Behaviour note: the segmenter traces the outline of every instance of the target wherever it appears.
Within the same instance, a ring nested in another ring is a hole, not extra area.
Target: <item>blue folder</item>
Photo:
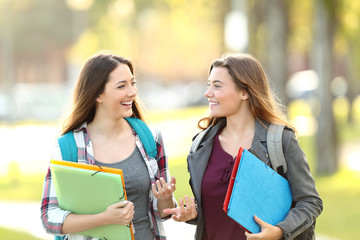
[[[281,176],[259,159],[247,150],[240,148],[237,161],[241,161],[238,164],[238,168],[233,168],[233,176],[235,176],[232,187],[229,185],[228,193],[231,193],[228,204],[225,199],[224,207],[227,212],[228,216],[232,218],[236,221],[247,231],[253,233],[257,233],[261,231],[260,226],[254,221],[254,215],[258,216],[262,220],[272,225],[275,225],[284,220],[290,209],[292,201],[292,194],[290,185],[286,179]]]

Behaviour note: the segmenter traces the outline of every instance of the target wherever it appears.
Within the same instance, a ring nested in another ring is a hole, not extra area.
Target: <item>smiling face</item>
[[[132,107],[135,98],[137,94],[136,82],[132,73],[127,65],[121,63],[109,74],[109,79],[105,86],[103,93],[101,93],[97,99],[97,103],[96,112],[100,114],[105,114],[110,117],[115,119],[129,117],[133,114]]]
[[[248,99],[248,93],[244,90],[240,90],[235,84],[227,68],[223,67],[214,67],[211,71],[209,77],[208,83],[209,89],[205,92],[204,96],[208,98],[210,114],[211,117],[229,117],[239,112],[244,101]]]

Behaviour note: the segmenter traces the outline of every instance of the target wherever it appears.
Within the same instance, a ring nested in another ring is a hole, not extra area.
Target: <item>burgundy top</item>
[[[241,226],[235,221],[229,217],[227,215],[223,210],[223,204],[231,175],[232,170],[235,160],[232,156],[223,150],[220,144],[219,137],[219,132],[215,138],[210,158],[203,177],[201,189],[202,189],[202,207],[204,215],[206,230],[202,239],[203,240],[225,240],[229,239],[244,240],[246,239],[245,232]]]

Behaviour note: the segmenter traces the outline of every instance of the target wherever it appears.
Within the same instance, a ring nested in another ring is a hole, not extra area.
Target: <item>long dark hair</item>
[[[286,114],[285,115],[286,109],[280,102],[272,92],[266,75],[260,63],[253,57],[247,54],[239,54],[235,55],[225,55],[220,59],[215,59],[210,67],[209,73],[216,67],[225,67],[228,71],[237,87],[240,89],[244,89],[249,95],[249,101],[251,110],[253,115],[259,122],[263,124],[262,120],[272,123],[282,124],[295,130],[293,126],[288,122]],[[198,123],[198,127],[201,129],[205,129],[219,122],[223,118],[214,118],[210,116],[201,119]]]
[[[72,112],[64,122],[62,130],[62,135],[81,126],[85,122],[89,123],[93,121],[96,110],[96,100],[98,97],[104,90],[106,84],[109,80],[110,73],[120,64],[126,64],[129,68],[132,74],[134,75],[134,69],[130,60],[120,56],[109,54],[100,54],[92,57],[86,62],[81,72],[74,88],[73,105]],[[135,99],[132,106],[133,113],[132,117],[143,119],[137,99]]]

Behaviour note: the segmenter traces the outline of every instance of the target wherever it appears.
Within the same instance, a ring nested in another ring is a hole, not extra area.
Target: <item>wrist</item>
[[[107,217],[106,216],[105,210],[104,212],[103,212],[96,214],[96,217],[98,220],[99,225],[109,225],[110,223]]]

